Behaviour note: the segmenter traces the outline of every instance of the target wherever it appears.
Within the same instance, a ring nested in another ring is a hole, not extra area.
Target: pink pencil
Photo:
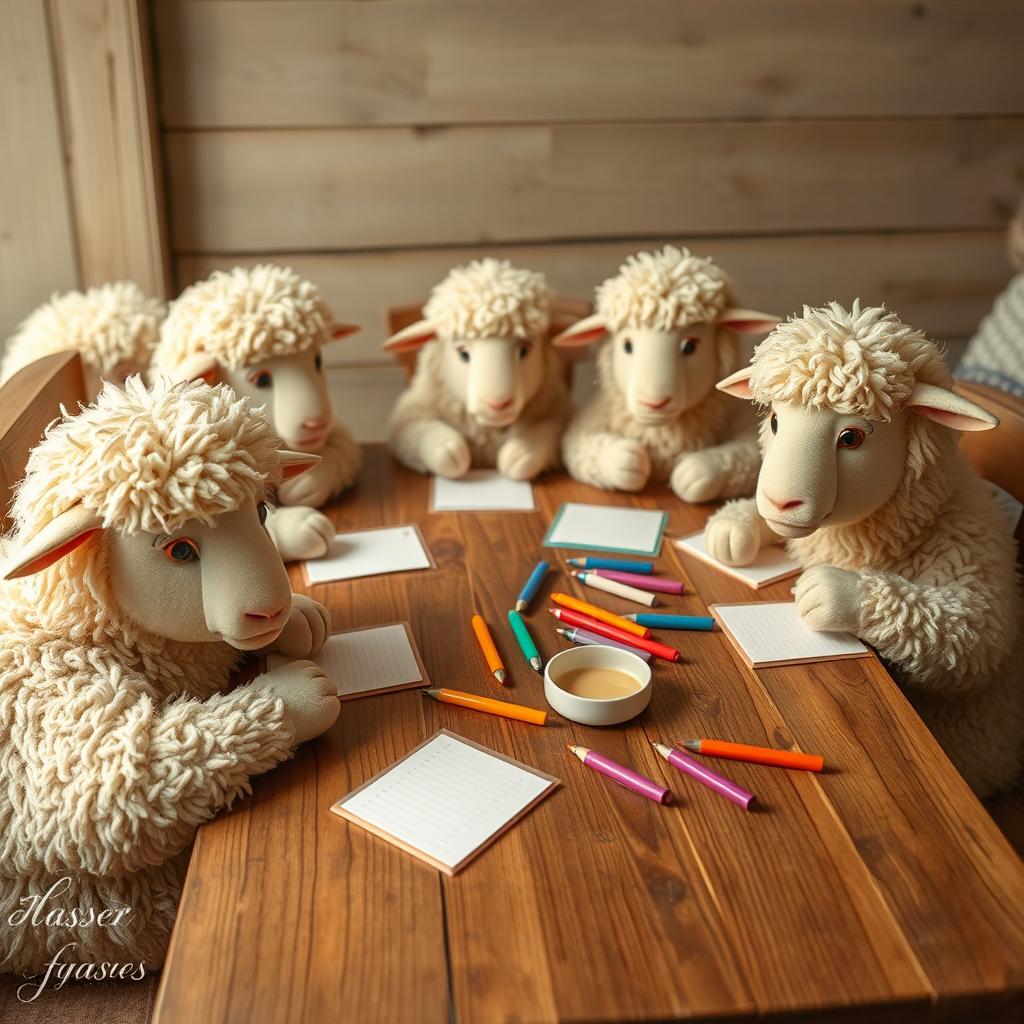
[[[600,753],[581,746],[568,745],[568,749],[586,766],[610,778],[625,787],[661,804],[665,804],[671,802],[671,791],[627,767]]]
[[[682,594],[684,590],[684,584],[680,581],[614,570],[599,569],[590,571],[599,576],[651,592],[659,592],[673,594]]]

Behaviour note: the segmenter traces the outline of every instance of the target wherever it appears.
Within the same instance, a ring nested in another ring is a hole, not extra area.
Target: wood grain
[[[1019,3],[960,0],[905,4],[866,0],[851,5],[789,0],[766,5],[755,0],[647,0],[639,10],[615,0],[517,0],[513,18],[503,3],[427,2],[157,2],[154,9],[164,123],[173,128],[212,128],[546,121],[932,116],[1024,111],[1024,79],[1016,73],[1024,16]]]
[[[836,298],[848,303],[855,297],[896,310],[903,319],[942,341],[970,336],[1010,276],[1003,231],[985,231],[750,238],[673,239],[717,260],[736,281],[744,304],[786,315]],[[318,285],[338,317],[363,325],[363,331],[327,348],[328,364],[342,366],[384,365],[390,362],[379,346],[389,333],[386,316],[389,306],[422,300],[453,266],[487,255],[507,257],[517,264],[544,272],[552,286],[562,294],[591,296],[596,285],[613,274],[628,254],[663,244],[658,240],[633,238],[617,242],[575,243],[507,247],[435,248],[408,251],[308,254],[280,251],[251,256],[215,254],[179,257],[175,265],[178,289],[217,270],[269,261],[288,265]]]
[[[172,132],[165,135],[174,246],[178,252],[251,252],[676,235],[1001,227],[1016,204],[1024,169],[1024,119],[1009,117],[966,120],[581,124],[480,126],[420,130],[403,128]]]
[[[662,634],[684,651],[680,666],[658,665],[652,707],[626,726],[596,731],[560,720],[540,729],[399,693],[346,704],[339,726],[254,786],[254,797],[200,831],[161,989],[158,1022],[321,1019],[342,1009],[352,1019],[478,1020],[754,1019],[763,1014],[819,1020],[1014,1020],[1024,1007],[1024,868],[876,660],[750,672],[719,632]],[[537,484],[538,513],[428,514],[428,480],[392,466],[380,450],[371,450],[359,489],[329,511],[341,529],[417,520],[438,568],[313,588],[346,627],[409,618],[433,682],[543,706],[541,677],[524,662],[504,624],[505,612],[536,557],[545,524],[563,500],[612,500],[558,475]],[[329,804],[443,726],[561,778],[563,786],[457,876],[443,879],[403,853],[328,814]],[[824,754],[830,770],[819,776],[735,763],[718,768],[758,795],[762,810],[748,815],[659,761],[649,742],[703,734]],[[584,742],[665,782],[678,797],[673,807],[656,806],[584,769],[565,752],[566,742]],[[658,564],[685,577],[689,589],[672,607],[701,614],[710,601],[751,600],[752,590],[700,562],[664,551]],[[467,628],[473,610],[489,620],[512,682],[503,692],[491,679]],[[613,501],[669,509],[675,534],[698,529],[710,509],[683,505],[658,490]],[[531,629],[545,657],[561,647],[543,608],[550,587],[579,586],[554,576],[528,611]],[[767,599],[785,598],[787,582],[757,594]],[[627,609],[609,594],[608,607]]]

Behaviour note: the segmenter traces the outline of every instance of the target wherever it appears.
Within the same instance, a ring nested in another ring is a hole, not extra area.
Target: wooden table
[[[542,729],[427,701],[416,690],[348,702],[331,733],[301,748],[295,759],[254,782],[254,796],[199,830],[157,1003],[158,1024],[234,1021],[460,1022],[796,1018],[811,1020],[1020,1020],[1024,1001],[1024,871],[1020,862],[876,659],[751,672],[718,631],[670,635],[686,655],[681,666],[657,665],[653,704],[637,721],[602,731],[562,722]],[[330,512],[340,529],[418,522],[438,568],[312,588],[343,628],[408,618],[434,684],[495,693],[468,625],[474,608],[492,623],[514,685],[507,697],[543,707],[542,681],[522,660],[503,621],[520,585],[543,551],[540,540],[557,507],[566,500],[605,501],[669,509],[671,534],[698,529],[709,509],[684,505],[660,488],[640,496],[607,495],[558,475],[537,483],[538,513],[430,514],[428,480],[395,467],[381,450],[369,450],[362,482]],[[449,878],[328,812],[331,803],[443,726],[560,777],[565,784],[456,877]],[[707,735],[822,753],[832,770],[821,776],[722,762],[731,777],[757,794],[763,809],[749,814],[677,774],[657,758],[649,739]],[[678,803],[661,808],[583,768],[565,749],[566,742],[588,743],[673,787]],[[695,614],[714,600],[752,600],[750,589],[690,559],[679,561],[667,543],[659,565],[685,577],[689,593],[672,605]],[[545,610],[549,582],[528,615],[545,657],[563,646]],[[767,598],[787,598],[786,583],[759,592]],[[560,588],[582,593],[566,576],[552,575]]]

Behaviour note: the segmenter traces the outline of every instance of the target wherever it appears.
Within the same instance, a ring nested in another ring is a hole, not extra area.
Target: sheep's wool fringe
[[[148,364],[165,314],[165,307],[159,300],[147,297],[134,282],[118,282],[89,289],[84,293],[76,291],[54,296],[28,316],[9,340],[0,375],[0,380],[6,380],[23,367],[44,356],[71,349],[77,350],[85,362],[102,377],[111,375],[120,362],[129,361],[141,366]]]
[[[711,261],[694,255],[687,249],[667,245],[659,252],[642,252],[628,257],[616,276],[605,281],[597,289],[596,311],[603,316],[610,330],[615,331],[631,326],[663,331],[679,329],[691,324],[714,322],[731,302],[731,286],[725,273]]]
[[[191,519],[211,524],[216,516],[237,509],[247,498],[260,499],[270,476],[277,473],[277,439],[265,418],[224,384],[213,388],[200,382],[174,385],[162,377],[148,390],[139,377],[131,377],[123,391],[107,383],[95,403],[74,416],[66,414],[48,428],[43,440],[31,453],[11,511],[19,530],[38,531],[55,517],[78,503],[99,515],[104,525],[129,534],[140,531],[172,533]]]
[[[229,271],[217,271],[205,280],[192,285],[172,304],[154,358],[154,368],[170,372],[190,356],[201,352],[214,356],[221,365],[234,370],[271,358],[295,354],[325,342],[334,318],[316,286],[300,277],[292,269],[271,265],[258,265],[251,268],[236,267]]]
[[[444,280],[433,289],[424,309],[424,315],[442,338],[476,339],[480,338],[543,339],[550,322],[550,291],[542,274],[515,267],[508,261],[485,258],[451,270]]]

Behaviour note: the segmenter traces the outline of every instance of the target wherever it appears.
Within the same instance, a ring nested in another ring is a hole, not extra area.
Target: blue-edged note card
[[[659,555],[667,518],[667,512],[631,507],[566,503],[559,510],[544,539],[544,546],[655,556]]]

